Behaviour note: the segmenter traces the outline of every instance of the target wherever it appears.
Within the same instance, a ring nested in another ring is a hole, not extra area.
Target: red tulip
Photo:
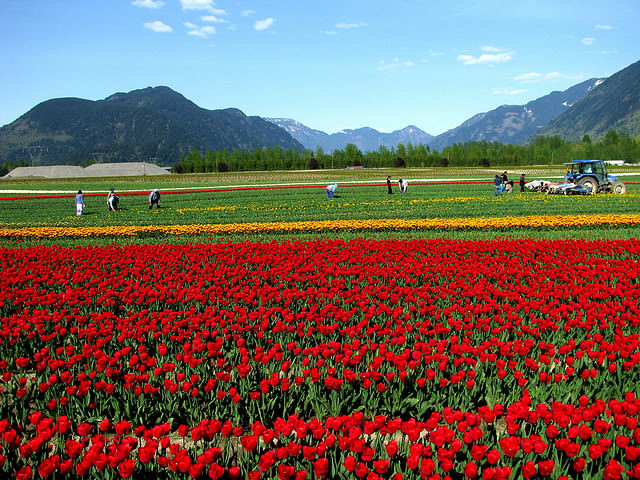
[[[465,466],[464,471],[465,478],[471,479],[476,477],[478,473],[478,469],[477,465],[473,462],[467,462]]]

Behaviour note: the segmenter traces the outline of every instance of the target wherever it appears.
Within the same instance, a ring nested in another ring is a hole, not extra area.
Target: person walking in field
[[[333,199],[334,197],[334,193],[338,186],[337,183],[336,184],[328,185],[326,188],[326,192],[328,200],[329,199]]]
[[[408,186],[408,182],[407,180],[399,179],[398,183],[399,189],[401,194],[405,194],[407,190]]]
[[[523,172],[520,177],[519,183],[520,187],[520,191],[523,192],[525,191],[525,175]]]
[[[389,175],[386,180],[388,189],[388,194],[393,194],[391,181],[391,177]]]
[[[158,189],[154,189],[150,192],[149,197],[149,209],[152,209],[154,204],[159,208],[160,208],[160,193]]]
[[[75,197],[76,211],[76,215],[80,217],[83,213],[85,205],[83,198],[83,195],[82,190],[79,190]]]

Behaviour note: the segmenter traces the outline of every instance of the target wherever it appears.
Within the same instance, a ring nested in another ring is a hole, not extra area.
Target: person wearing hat
[[[115,195],[113,186],[111,187],[108,194],[107,199],[107,204],[110,211],[116,211],[118,206],[119,200],[118,196]]]

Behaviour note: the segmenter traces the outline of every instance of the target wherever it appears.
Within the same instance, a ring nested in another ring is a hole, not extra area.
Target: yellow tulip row
[[[640,214],[615,214],[609,215],[539,216],[478,218],[458,218],[444,219],[440,218],[420,219],[365,219],[286,222],[264,222],[216,224],[168,225],[154,225],[140,226],[130,225],[83,227],[44,227],[0,228],[0,237],[11,237],[15,238],[117,236],[134,236],[148,234],[181,235],[188,234],[222,234],[245,233],[290,232],[315,232],[327,230],[337,231],[342,230],[408,230],[491,229],[518,228],[561,227],[633,225],[640,225]]]

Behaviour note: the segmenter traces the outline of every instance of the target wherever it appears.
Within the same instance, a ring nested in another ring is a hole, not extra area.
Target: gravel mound
[[[168,175],[170,172],[156,165],[144,162],[131,162],[127,163],[109,163],[93,164],[85,168],[78,166],[57,165],[49,166],[17,167],[2,178],[68,178],[91,177],[106,177],[137,176]]]

